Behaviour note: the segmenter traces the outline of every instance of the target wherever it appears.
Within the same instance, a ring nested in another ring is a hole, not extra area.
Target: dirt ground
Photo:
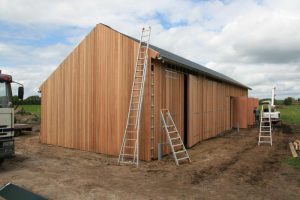
[[[268,145],[257,146],[258,129],[243,130],[239,133],[234,132],[202,142],[189,150],[192,161],[192,164],[185,164],[177,167],[169,155],[161,161],[142,162],[139,168],[128,166],[116,166],[117,158],[93,153],[40,144],[37,133],[32,133],[16,138],[16,157],[5,161],[0,168],[0,185],[10,182],[26,188],[51,199],[163,199],[294,199],[299,199],[300,193],[300,187],[297,182],[300,177],[300,173],[282,161],[286,156],[291,154],[287,142],[300,137],[299,129],[286,127],[281,131],[275,133],[273,138],[274,142],[272,148]]]

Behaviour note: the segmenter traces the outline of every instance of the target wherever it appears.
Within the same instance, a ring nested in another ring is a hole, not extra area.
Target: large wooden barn
[[[119,153],[127,117],[132,82],[139,41],[123,34],[103,24],[98,24],[74,50],[67,57],[40,87],[42,100],[41,109],[41,124],[40,141],[44,143],[112,155],[118,155]],[[253,124],[253,120],[247,121],[247,117],[254,118],[251,114],[254,103],[248,105],[248,87],[224,75],[157,47],[150,45],[148,53],[148,70],[145,84],[143,104],[141,118],[140,143],[140,159],[148,161],[157,158],[157,147],[159,143],[165,142],[165,135],[161,127],[160,114],[160,109],[165,108],[169,109],[187,147],[191,147],[201,141],[232,129],[239,118],[246,120],[246,126]],[[235,108],[235,103],[239,98],[246,102],[243,108]],[[247,111],[243,111],[242,118],[237,110],[244,110],[245,105],[251,108]],[[164,148],[164,154],[168,149]]]

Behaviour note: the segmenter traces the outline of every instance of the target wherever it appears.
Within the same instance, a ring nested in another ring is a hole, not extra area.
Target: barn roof
[[[155,46],[151,45],[150,44],[150,48],[158,52],[162,58],[163,59],[170,62],[174,62],[183,67],[184,68],[203,74],[209,77],[236,85],[244,88],[251,89],[251,88],[227,76],[221,73],[220,73],[208,68],[194,62],[186,59],[182,57],[165,50]]]
[[[173,63],[178,65],[179,66],[189,70],[194,71],[200,74],[202,74],[215,79],[225,82],[244,88],[252,90],[251,89],[251,88],[227,76],[223,74],[203,66],[199,64],[184,58],[180,56],[160,48],[150,44],[149,47],[154,50],[158,52],[160,57],[167,62]],[[139,40],[130,36],[127,35],[120,32],[123,35],[128,37],[138,42],[139,42]],[[110,28],[112,28],[104,24],[101,24]]]

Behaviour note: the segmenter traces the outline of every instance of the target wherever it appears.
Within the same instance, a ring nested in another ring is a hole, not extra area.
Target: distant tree
[[[13,96],[12,99],[13,105],[18,105],[19,104],[19,100],[17,95]]]
[[[284,100],[276,99],[275,100],[275,105],[284,105]]]
[[[39,96],[35,95],[36,96],[30,96],[26,98],[23,102],[24,105],[40,105],[41,103],[41,98]]]
[[[300,103],[300,98],[297,99],[298,103],[299,105]]]
[[[271,101],[271,99],[269,98],[263,98],[265,99],[260,99],[259,102],[260,105],[263,104],[264,101]]]
[[[14,95],[16,96],[13,96],[12,100],[14,105],[40,105],[41,103],[41,99],[40,97],[36,95],[34,96],[30,96],[23,100],[19,100],[18,97],[19,96]]]
[[[284,99],[284,104],[287,105],[291,105],[293,103],[294,99],[291,97],[286,97],[288,98]]]

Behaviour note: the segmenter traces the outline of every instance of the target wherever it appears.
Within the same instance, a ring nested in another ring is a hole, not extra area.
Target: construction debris
[[[289,144],[291,151],[293,157],[298,157],[298,155],[295,149],[294,143],[296,142],[292,143],[291,141]],[[300,143],[298,144],[297,142],[297,148],[298,148]]]
[[[295,150],[300,150],[300,140],[295,140],[293,143],[293,144],[295,148]]]

